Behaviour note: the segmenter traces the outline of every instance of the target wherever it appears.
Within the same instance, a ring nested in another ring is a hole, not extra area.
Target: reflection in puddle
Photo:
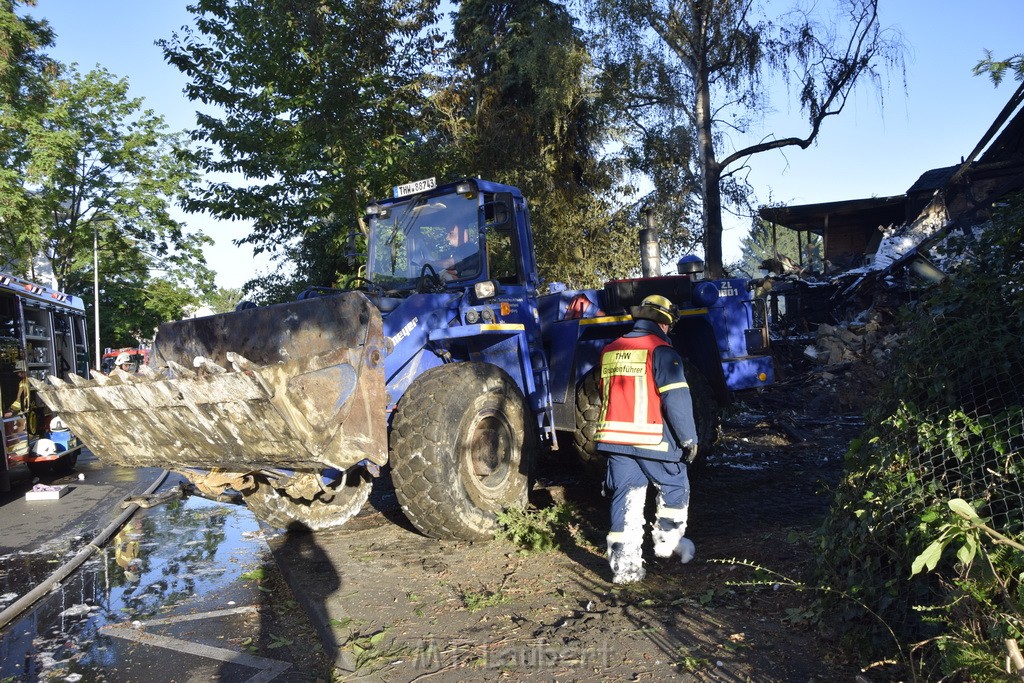
[[[193,497],[138,512],[101,551],[93,555],[66,583],[0,634],[0,680],[35,680],[39,677],[72,681],[107,680],[100,670],[118,666],[129,643],[102,635],[98,629],[109,624],[142,621],[160,615],[214,609],[232,604],[231,589],[239,584],[239,575],[261,564],[266,546],[256,520],[244,509]],[[68,548],[51,549],[46,553],[8,555],[0,559],[0,609],[5,608],[69,559],[84,542],[79,539]]]

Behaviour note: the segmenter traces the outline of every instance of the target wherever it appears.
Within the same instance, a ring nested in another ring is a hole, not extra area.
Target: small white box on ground
[[[37,486],[25,493],[25,501],[42,500],[57,500],[69,492],[69,487],[65,486],[49,486],[41,487]]]

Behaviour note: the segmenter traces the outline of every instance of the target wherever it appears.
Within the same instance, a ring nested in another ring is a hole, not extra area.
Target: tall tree
[[[203,294],[182,272],[152,270],[151,262],[143,251],[129,247],[113,230],[100,230],[99,267],[99,301],[100,349],[134,346],[154,340],[156,327],[162,322],[184,318],[201,303]],[[67,280],[66,289],[82,297],[89,308],[94,300],[94,281],[92,263],[74,271]],[[87,318],[90,339],[94,338],[94,316],[92,310]]]
[[[538,262],[545,277],[578,285],[595,284],[600,278],[624,274],[639,258],[627,223],[613,221],[611,194],[615,188],[616,168],[601,159],[600,150],[610,141],[605,107],[598,97],[591,57],[573,18],[561,2],[550,0],[521,0],[517,2],[495,2],[491,0],[463,0],[455,16],[452,66],[454,75],[447,91],[436,94],[435,100],[451,102],[458,115],[449,119],[448,134],[466,172],[517,185],[530,200]]]
[[[35,0],[1,0],[0,5],[0,102],[7,106],[20,101],[45,100],[45,90],[42,79],[42,75],[53,70],[54,62],[40,50],[53,44],[53,31],[45,20],[39,20],[17,12],[19,6],[31,7],[36,5]]]
[[[0,234],[9,237],[3,253],[5,262],[11,254],[27,256],[30,247],[25,242],[25,228],[39,221],[39,215],[32,215],[34,207],[30,201],[31,194],[26,182],[26,176],[32,156],[26,141],[28,129],[42,114],[49,100],[48,76],[56,74],[58,65],[41,51],[53,44],[53,33],[47,23],[19,13],[19,6],[33,6],[35,1],[0,0]]]
[[[663,177],[676,177],[679,186],[699,197],[707,272],[712,277],[722,276],[722,201],[742,199],[744,188],[735,175],[746,159],[755,154],[788,147],[808,148],[817,138],[827,117],[839,115],[857,83],[868,80],[878,83],[882,69],[902,65],[902,46],[897,36],[879,26],[877,0],[834,0],[832,15],[821,20],[797,8],[770,21],[758,0],[589,0],[593,16],[603,28],[606,75],[636,133],[630,142],[647,159],[639,168],[658,179],[651,169],[663,169]],[[807,119],[806,134],[785,136],[767,135],[748,145],[744,140],[758,112],[767,107],[767,86],[778,76],[791,86]],[[685,197],[678,198],[679,220],[686,219]]]
[[[216,313],[224,313],[232,311],[244,299],[241,289],[237,288],[219,288],[207,295],[205,302]]]
[[[204,289],[212,286],[212,275],[206,267],[201,247],[211,239],[201,235],[188,234],[181,223],[173,218],[170,209],[196,175],[183,157],[179,136],[167,132],[163,118],[142,107],[142,100],[128,96],[129,83],[100,68],[81,75],[73,68],[51,81],[52,95],[45,113],[28,127],[27,146],[32,156],[26,181],[43,222],[22,225],[22,234],[13,236],[30,245],[29,257],[42,253],[51,260],[58,285],[65,286],[71,274],[91,263],[94,234],[101,235],[106,248],[141,252],[143,268],[175,271]],[[2,235],[0,243],[5,250],[14,248],[9,235]]]
[[[207,212],[222,219],[248,219],[254,224],[251,233],[240,242],[252,244],[256,253],[287,251],[312,260],[294,263],[294,278],[316,285],[331,286],[348,267],[343,256],[345,236],[336,226],[357,224],[366,205],[398,182],[418,177],[428,164],[420,143],[433,128],[426,100],[433,76],[427,67],[439,56],[440,32],[435,28],[437,0],[200,0],[189,6],[196,23],[161,43],[166,59],[191,79],[185,90],[189,98],[204,105],[191,136],[201,146],[194,157],[200,168],[215,179],[196,189],[187,205],[190,210]],[[304,248],[308,240],[321,248]]]
[[[58,286],[93,301],[93,237],[99,237],[102,342],[108,345],[132,344],[151,336],[156,323],[181,316],[195,293],[212,285],[212,273],[206,268],[201,248],[210,238],[190,234],[171,216],[171,206],[194,176],[188,164],[183,161],[179,137],[168,133],[161,117],[142,109],[142,101],[128,97],[128,83],[99,68],[82,76],[73,68],[65,70],[51,63],[40,82],[47,90],[39,105],[20,104],[11,110],[20,122],[16,152],[7,158],[17,160],[6,191],[20,199],[0,223],[0,250],[12,271],[31,276],[36,255],[48,257]]]

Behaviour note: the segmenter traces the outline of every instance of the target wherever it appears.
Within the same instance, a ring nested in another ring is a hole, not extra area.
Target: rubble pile
[[[874,316],[865,323],[852,322],[839,325],[819,324],[815,346],[808,346],[804,353],[821,365],[830,366],[856,362],[865,365],[865,369],[873,372],[880,377],[884,375],[893,350],[901,336]]]
[[[816,398],[819,409],[861,412],[871,404],[877,395],[878,388],[890,371],[890,360],[901,336],[892,320],[892,316],[880,310],[870,310],[856,321],[834,325],[822,323],[818,326],[815,344],[806,346],[803,353],[815,363],[807,379],[821,390]]]

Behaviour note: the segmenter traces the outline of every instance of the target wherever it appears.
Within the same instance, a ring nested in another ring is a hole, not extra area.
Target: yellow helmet
[[[678,321],[680,316],[678,307],[665,297],[660,295],[649,295],[643,299],[640,306],[633,309],[633,317],[636,319],[645,319],[671,326]]]

